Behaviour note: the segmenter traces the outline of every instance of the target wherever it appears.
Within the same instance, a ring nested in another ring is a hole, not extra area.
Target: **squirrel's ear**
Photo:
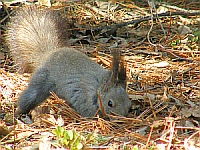
[[[112,52],[112,57],[113,55],[112,61],[111,72],[110,83],[113,85],[117,83],[118,77],[119,64],[120,58],[119,54],[117,49],[114,49]]]
[[[110,71],[109,72],[108,77],[105,77],[106,81],[104,81],[101,87],[100,86],[101,91],[106,92],[114,86],[122,86],[125,90],[126,88],[126,67],[124,63],[124,60],[120,56],[118,50],[113,50],[112,53],[113,58],[112,62],[112,66]]]
[[[124,61],[124,60],[119,53],[121,53],[121,52],[115,49],[115,50],[112,51],[113,58],[112,62],[111,75],[111,82],[109,82],[113,85],[115,84],[117,85],[121,85],[125,90],[126,88],[126,67]]]
[[[126,89],[126,78],[127,80],[126,71],[126,67],[124,59],[121,57],[120,60],[118,71],[118,79],[117,84],[120,85],[125,89]]]

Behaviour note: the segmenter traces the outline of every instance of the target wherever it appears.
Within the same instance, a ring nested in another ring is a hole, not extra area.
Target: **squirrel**
[[[87,57],[84,53],[65,45],[67,45],[66,38],[70,35],[68,30],[69,24],[60,14],[53,11],[45,9],[41,10],[32,6],[25,7],[17,11],[15,15],[10,18],[10,23],[8,24],[6,40],[12,56],[15,60],[22,72],[33,72],[30,79],[28,86],[21,94],[17,102],[18,107],[16,114],[28,114],[33,109],[44,101],[50,96],[50,92],[52,91],[60,98],[64,100],[83,117],[93,117],[100,108],[99,115],[102,116],[101,103],[106,114],[110,114],[113,112],[123,116],[127,116],[131,106],[131,102],[126,91],[126,69],[123,62],[121,61],[118,52],[113,52],[113,58],[112,67],[109,71]]]

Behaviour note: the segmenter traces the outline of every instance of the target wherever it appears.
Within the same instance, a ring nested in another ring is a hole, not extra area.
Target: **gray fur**
[[[18,101],[18,113],[22,114],[27,113],[43,102],[47,98],[50,96],[50,91],[53,91],[58,97],[63,99],[82,116],[91,117],[95,114],[99,107],[98,93],[100,93],[104,109],[107,114],[114,112],[120,115],[126,116],[131,106],[131,102],[124,88],[125,83],[125,79],[119,83],[118,83],[116,73],[115,78],[112,78],[114,70],[118,71],[119,63],[117,63],[117,67],[109,71],[104,69],[99,65],[91,60],[84,54],[74,49],[65,46],[59,38],[61,39],[60,32],[64,32],[56,27],[59,18],[53,19],[55,17],[53,13],[49,13],[49,11],[39,10],[34,7],[29,7],[19,11],[16,16],[12,18],[8,30],[7,42],[10,49],[11,53],[20,65],[19,66],[21,67],[25,61],[34,68],[35,68],[27,88],[21,94]],[[18,61],[19,57],[21,57],[23,61]],[[37,23],[44,20],[48,20],[45,22]],[[24,36],[18,35],[20,33]],[[22,40],[26,38],[26,41]],[[17,41],[12,42],[13,40]],[[112,103],[112,106],[109,104]]]

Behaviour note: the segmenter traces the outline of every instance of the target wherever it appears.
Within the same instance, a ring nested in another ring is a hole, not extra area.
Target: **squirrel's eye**
[[[113,107],[113,104],[111,100],[108,101],[108,106],[111,107]]]

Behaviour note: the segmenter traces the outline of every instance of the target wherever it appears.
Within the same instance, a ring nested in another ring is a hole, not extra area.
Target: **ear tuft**
[[[119,86],[119,85],[123,87],[125,90],[126,88],[126,67],[124,61],[124,60],[120,55],[118,50],[116,49],[115,48],[112,52],[113,59],[112,60],[112,66],[110,71],[109,72],[108,76],[105,77],[106,80],[103,83],[100,88],[102,92],[108,92],[111,88],[115,86]]]
[[[118,79],[117,84],[120,84],[125,90],[126,88],[126,78],[127,80],[126,71],[126,65],[124,60],[125,59],[121,57],[120,60],[118,71]]]
[[[126,67],[124,61],[124,60],[121,56],[121,51],[119,51],[116,49],[115,48],[112,52],[113,57],[112,64],[111,73],[112,71],[111,76],[111,84],[121,85],[124,88],[126,88]]]

